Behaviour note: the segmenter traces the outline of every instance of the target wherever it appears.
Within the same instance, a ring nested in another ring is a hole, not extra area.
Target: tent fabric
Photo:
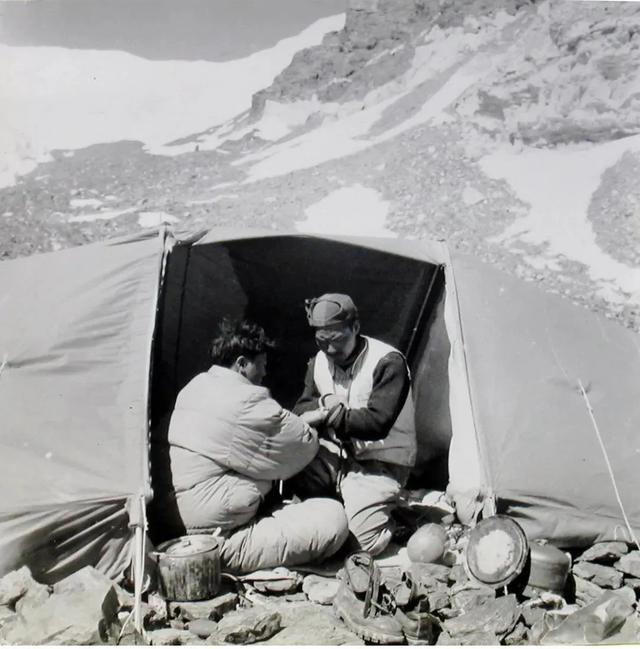
[[[517,517],[531,538],[543,537],[560,545],[585,545],[596,540],[628,538],[599,443],[578,383],[585,385],[632,527],[640,533],[640,504],[637,500],[640,415],[640,338],[635,333],[472,258],[449,252],[443,243],[224,229],[168,236],[156,232],[0,263],[0,461],[0,574],[26,563],[41,581],[54,581],[85,565],[95,565],[113,577],[128,563],[140,495],[149,497],[149,415],[158,424],[171,410],[177,391],[207,364],[207,344],[222,316],[248,317],[263,322],[272,335],[288,343],[269,364],[274,396],[286,406],[294,398],[313,348],[302,310],[304,298],[339,289],[353,294],[366,322],[365,333],[412,352],[421,440],[449,453],[449,491],[456,499],[459,515],[471,521],[483,505]],[[426,463],[433,458],[423,450],[420,456]]]
[[[455,256],[453,262],[471,399],[487,494],[495,497],[498,510],[520,520],[531,538],[546,538],[566,547],[619,538],[629,539],[603,454],[579,382],[585,388],[614,473],[622,501],[636,535],[640,535],[640,503],[638,499],[640,454],[640,343],[638,335],[613,322],[468,257]]]
[[[0,377],[0,410],[2,417],[0,492],[0,573],[27,561],[36,575],[58,574],[58,565],[77,557],[76,564],[81,566],[81,547],[95,559],[96,547],[118,538],[127,540],[125,506],[131,494],[149,493],[147,415],[150,353],[164,244],[162,236],[151,234],[0,263],[0,357],[4,365]],[[75,521],[90,520],[91,526],[73,531]],[[109,561],[111,574],[119,570],[123,561]],[[80,546],[71,540],[81,534]],[[116,547],[113,557],[122,554]]]

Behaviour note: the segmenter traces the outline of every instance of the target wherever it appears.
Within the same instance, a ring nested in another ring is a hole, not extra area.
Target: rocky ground
[[[362,626],[344,620],[351,614],[340,603],[340,590],[345,588],[343,571],[333,572],[342,564],[336,560],[323,568],[324,576],[287,570],[260,571],[241,579],[223,576],[221,586],[213,598],[201,601],[181,602],[161,598],[152,582],[142,598],[141,613],[144,631],[140,636],[133,622],[134,599],[129,582],[116,583],[88,566],[50,587],[35,582],[26,566],[0,579],[0,644],[98,644],[205,645],[231,644],[324,645],[366,645],[365,636],[379,644],[381,629],[389,630],[391,614],[379,613]],[[434,563],[410,562],[402,552],[380,561],[381,592],[390,593],[400,612],[393,616],[409,643],[447,645],[487,645],[637,643],[640,636],[640,618],[636,604],[640,588],[640,551],[622,542],[601,543],[574,553],[565,584],[552,591],[539,587],[532,568],[528,580],[516,579],[506,588],[495,588],[470,579],[463,558],[470,541],[469,530],[453,523],[447,523],[445,553]],[[538,577],[558,579],[550,562],[538,564]],[[361,612],[364,602],[354,596],[355,609]],[[501,555],[493,550],[493,562]]]

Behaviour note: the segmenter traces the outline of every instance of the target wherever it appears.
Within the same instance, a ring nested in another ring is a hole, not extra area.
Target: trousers
[[[410,474],[410,468],[374,460],[357,460],[344,454],[338,446],[329,440],[322,439],[318,453],[313,461],[300,473],[289,481],[289,488],[301,498],[313,496],[326,496],[336,498],[343,502],[348,522],[349,530],[357,547],[370,552],[373,556],[380,554],[387,546],[391,540],[395,526],[391,514],[397,503],[397,499],[401,488],[405,486]]]
[[[300,503],[283,504],[274,509],[269,515],[259,518],[246,525],[227,533],[221,548],[221,561],[223,570],[233,573],[241,574],[274,567],[300,565],[325,559],[336,553],[348,537],[348,523],[343,506],[337,501],[327,498],[311,498]]]

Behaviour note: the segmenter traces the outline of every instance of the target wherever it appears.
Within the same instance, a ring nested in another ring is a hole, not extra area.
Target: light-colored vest
[[[373,387],[373,373],[379,361],[390,352],[399,352],[393,347],[373,338],[363,337],[366,342],[365,347],[353,364],[345,371],[330,361],[324,352],[319,351],[315,357],[314,378],[316,388],[321,395],[335,394],[345,398],[349,408],[363,408],[367,406]],[[413,402],[410,389],[402,409],[387,436],[381,440],[367,440],[351,439],[356,458],[363,460],[379,460],[403,466],[413,466],[416,458],[416,438]]]

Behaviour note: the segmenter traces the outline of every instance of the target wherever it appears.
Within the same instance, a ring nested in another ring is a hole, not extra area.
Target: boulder
[[[574,575],[583,579],[590,581],[598,586],[602,588],[617,589],[623,585],[623,574],[619,571],[612,567],[584,561],[580,561],[574,565],[572,570]]]
[[[148,631],[148,637],[151,645],[158,646],[164,646],[187,645],[193,644],[197,637],[190,632],[185,630],[180,630],[169,628]]]
[[[453,569],[443,565],[434,563],[426,563],[412,562],[409,571],[414,581],[420,582],[428,578],[445,584],[448,582],[450,573]]]
[[[462,636],[452,636],[447,633],[441,633],[435,645],[450,646],[500,646],[500,638],[493,634],[480,631],[475,632],[471,632]]]
[[[482,588],[468,588],[451,595],[450,599],[452,606],[464,612],[474,609],[491,600],[496,599],[496,594],[494,590]]]
[[[538,607],[522,606],[522,617],[525,623],[528,627],[532,627],[536,623],[543,619],[545,615],[545,609]]]
[[[515,595],[511,594],[485,603],[455,618],[450,619],[443,622],[443,628],[450,635],[457,638],[469,634],[478,632],[501,637],[513,629],[520,615],[520,610]]]
[[[640,578],[632,577],[624,577],[624,586],[632,588],[636,593],[636,594],[640,593]]]
[[[226,613],[236,608],[239,600],[237,593],[226,593],[209,600],[193,602],[170,602],[168,607],[169,617],[180,619],[186,621],[205,618],[211,619],[217,621]]]
[[[613,566],[627,575],[640,578],[640,551],[635,550],[620,558]]]
[[[462,584],[470,581],[463,565],[457,564],[450,569],[449,578],[449,584]]]
[[[282,629],[282,619],[279,612],[259,607],[248,609],[241,609],[230,612],[220,621],[215,638],[216,643],[249,644],[269,639]]]
[[[115,582],[91,566],[87,566],[70,575],[64,579],[56,583],[53,587],[54,594],[58,594],[79,593],[113,589],[119,600],[120,596],[120,591],[125,589],[117,588]]]
[[[578,557],[575,561],[588,561],[605,564],[611,564],[618,560],[629,552],[628,545],[624,542],[616,541],[614,542],[605,542],[597,543],[589,548]]]
[[[584,606],[596,600],[606,592],[603,588],[589,581],[574,575],[575,589],[575,602]]]
[[[442,589],[431,592],[427,595],[428,607],[430,612],[435,612],[450,606],[450,601],[449,594],[447,590]]]
[[[0,605],[0,627],[1,627],[8,622],[16,617],[16,612],[12,608],[7,605]]]
[[[528,643],[528,630],[526,625],[522,622],[518,622],[512,631],[507,634],[503,639],[503,644],[509,646],[520,645]]]
[[[77,590],[70,588],[57,593],[54,588],[54,593],[39,607],[27,607],[11,621],[1,629],[3,641],[9,644],[78,644],[85,645],[112,642],[120,627],[117,616],[118,610],[118,600],[114,587],[109,580],[91,586],[82,581],[86,589],[79,586]]]
[[[24,566],[18,570],[9,573],[0,579],[0,605],[14,606],[17,601],[26,594],[29,589],[40,584],[33,579],[30,569],[26,566]]]
[[[322,644],[326,646],[361,645],[365,644],[363,639],[356,635],[337,619],[330,608],[314,605],[307,602],[299,606],[282,608],[282,625],[285,627],[271,638],[261,643],[268,645],[289,646],[293,647],[298,646]]]
[[[558,627],[544,634],[541,639],[541,644],[594,644],[606,640],[621,629],[628,618],[633,615],[633,603],[635,603],[635,594],[630,601],[629,593],[617,592],[606,592],[596,601],[570,615],[560,623]]]
[[[186,625],[189,632],[201,638],[206,638],[217,632],[218,627],[218,623],[209,619],[196,619],[191,621]]]
[[[339,583],[337,579],[332,579],[310,574],[305,577],[303,582],[302,589],[309,601],[323,605],[331,605],[339,587]]]
[[[15,604],[15,608],[16,612],[27,615],[30,609],[37,608],[43,605],[49,598],[51,593],[48,587],[35,581],[23,596]]]

